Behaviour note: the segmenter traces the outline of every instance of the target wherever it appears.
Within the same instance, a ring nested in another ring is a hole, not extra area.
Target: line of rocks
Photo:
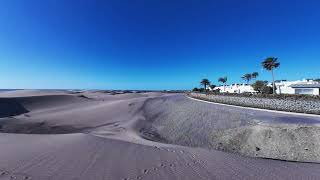
[[[320,116],[320,101],[311,100],[289,99],[262,98],[256,97],[241,97],[222,95],[224,94],[218,95],[209,94],[195,93],[189,93],[188,95],[191,97],[212,102],[221,103],[225,104],[241,106],[258,108],[265,109],[284,111],[291,112],[303,113],[314,114],[319,114]]]

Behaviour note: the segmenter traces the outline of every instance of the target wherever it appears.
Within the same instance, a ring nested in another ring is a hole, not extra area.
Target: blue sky
[[[111,1],[105,0],[2,0],[0,4],[0,88],[55,88],[118,89],[189,89],[199,85],[199,81],[203,78],[207,78],[216,84],[219,77],[228,75],[229,83],[241,82],[241,77],[244,73],[256,71],[260,73],[259,79],[268,80],[272,79],[270,73],[261,69],[261,61],[268,56],[277,56],[282,65],[276,72],[276,78],[289,80],[305,78],[320,78],[320,1],[316,0],[260,0],[207,0],[115,0]]]

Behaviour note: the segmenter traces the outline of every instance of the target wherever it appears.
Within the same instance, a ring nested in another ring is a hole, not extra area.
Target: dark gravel
[[[216,95],[209,95],[198,93],[190,93],[189,96],[196,98],[219,103],[235,105],[241,106],[252,107],[275,110],[291,112],[305,113],[314,114],[319,114],[320,116],[320,100],[316,98],[312,99],[287,98],[283,99],[275,98],[269,97],[271,98],[265,98],[254,96],[243,97],[243,96]]]

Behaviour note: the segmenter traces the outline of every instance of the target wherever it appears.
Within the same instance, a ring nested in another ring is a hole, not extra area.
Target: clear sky
[[[276,78],[291,80],[305,78],[320,78],[320,0],[111,0],[1,0],[0,5],[0,88],[55,88],[118,89],[189,89],[198,85],[202,78],[207,78],[216,84],[219,77],[228,75],[229,83],[241,82],[241,76],[245,73],[256,71],[260,73],[259,79],[271,80],[271,74],[261,69],[261,61],[268,56],[277,56],[282,66],[276,70]]]

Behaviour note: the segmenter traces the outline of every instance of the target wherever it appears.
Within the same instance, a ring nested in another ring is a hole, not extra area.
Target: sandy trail
[[[18,111],[13,115],[2,117],[0,121],[1,126],[0,141],[0,179],[17,179],[62,180],[79,179],[83,180],[148,179],[181,179],[185,180],[204,179],[320,179],[320,165],[313,163],[301,163],[245,157],[235,154],[214,150],[205,144],[210,141],[209,135],[212,129],[227,129],[249,125],[252,120],[235,119],[229,118],[229,122],[224,122],[218,118],[207,122],[207,117],[212,117],[211,108],[201,111],[205,105],[188,100],[182,95],[170,95],[155,93],[112,95],[96,92],[85,92],[80,94],[71,94],[67,92],[57,92],[52,99],[52,94],[45,92],[41,98],[33,96],[35,92],[28,92],[22,93],[20,90],[17,96],[10,92],[11,97],[0,98],[0,103],[5,101],[12,100],[27,111]],[[4,108],[0,110],[2,114],[6,114],[11,108]],[[220,118],[240,116],[230,115],[219,115]],[[189,135],[190,142],[183,135]],[[239,117],[247,118],[246,114]],[[6,133],[9,129],[13,133]],[[71,130],[65,127],[71,127]]]

